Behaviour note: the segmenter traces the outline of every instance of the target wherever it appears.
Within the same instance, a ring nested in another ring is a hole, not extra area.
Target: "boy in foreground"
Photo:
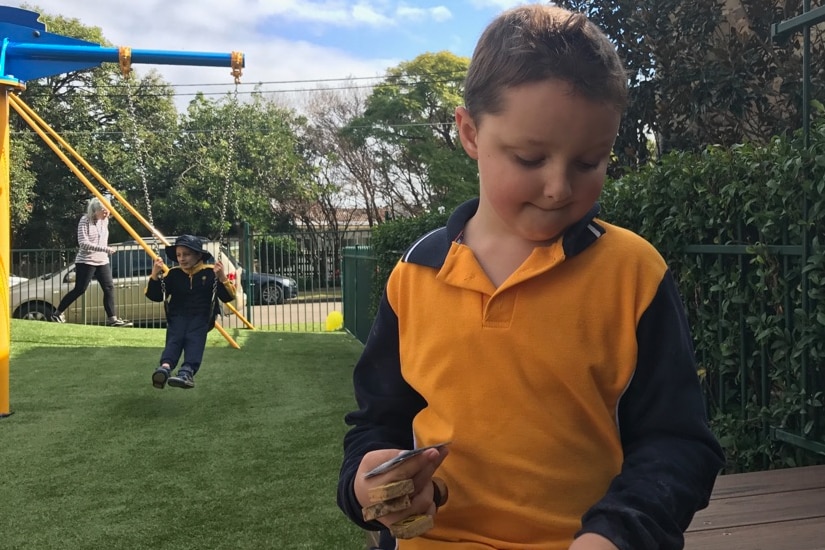
[[[586,17],[557,7],[535,4],[509,10],[490,23],[476,46],[465,83],[465,105],[455,112],[462,147],[479,165],[480,197],[457,208],[445,227],[423,236],[408,249],[390,276],[369,338],[353,375],[358,410],[348,416],[337,502],[350,519],[367,529],[382,529],[418,514],[434,516],[434,527],[419,537],[398,541],[400,549],[666,550],[683,548],[683,534],[697,510],[705,507],[724,458],[708,426],[685,313],[672,275],[658,252],[639,236],[597,219],[599,197],[627,96],[627,77],[613,45]],[[363,517],[371,488],[410,478],[415,486],[408,508],[368,522]],[[381,475],[363,475],[404,450],[448,441],[449,447],[429,449]],[[435,473],[450,490],[446,503],[432,481]]]

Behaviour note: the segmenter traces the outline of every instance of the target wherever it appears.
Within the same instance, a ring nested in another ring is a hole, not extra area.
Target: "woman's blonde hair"
[[[90,220],[94,220],[96,213],[100,211],[105,209],[104,205],[100,201],[98,198],[95,197],[89,200],[86,211],[86,217]]]

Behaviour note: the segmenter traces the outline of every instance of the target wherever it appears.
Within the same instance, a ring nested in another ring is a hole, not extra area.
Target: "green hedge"
[[[373,231],[370,242],[377,260],[375,283],[372,289],[371,314],[373,317],[390,273],[399,260],[403,252],[420,237],[431,230],[445,225],[449,216],[450,212],[431,212],[415,218],[402,218],[393,220],[377,226]]]
[[[607,185],[602,197],[603,219],[634,230],[652,242],[667,259],[678,280],[693,330],[700,370],[706,386],[713,427],[728,452],[728,471],[742,471],[823,462],[823,456],[771,438],[773,427],[825,449],[825,418],[822,407],[825,379],[825,305],[822,288],[825,272],[820,236],[825,228],[825,125],[815,125],[807,149],[800,138],[773,140],[766,147],[739,146],[729,149],[710,147],[700,154],[673,153],[641,171]],[[721,254],[696,252],[690,245],[728,245]],[[807,260],[802,264],[801,248],[806,243]],[[730,253],[732,246],[739,246],[740,254]]]

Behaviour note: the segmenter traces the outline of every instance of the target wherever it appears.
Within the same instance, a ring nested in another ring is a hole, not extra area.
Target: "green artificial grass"
[[[0,420],[0,548],[7,550],[72,549],[286,549],[363,550],[366,535],[342,516],[334,501],[344,432],[343,415],[354,407],[350,374],[362,346],[347,333],[305,334],[229,331],[242,349],[232,349],[216,330],[210,333],[203,364],[193,390],[152,388],[150,378],[164,343],[163,329],[112,328],[11,320],[10,392],[11,416]]]

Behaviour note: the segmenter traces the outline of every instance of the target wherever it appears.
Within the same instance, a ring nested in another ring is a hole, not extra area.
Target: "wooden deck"
[[[686,535],[685,550],[825,550],[825,465],[750,473],[726,475],[718,477],[709,507],[697,513]]]

